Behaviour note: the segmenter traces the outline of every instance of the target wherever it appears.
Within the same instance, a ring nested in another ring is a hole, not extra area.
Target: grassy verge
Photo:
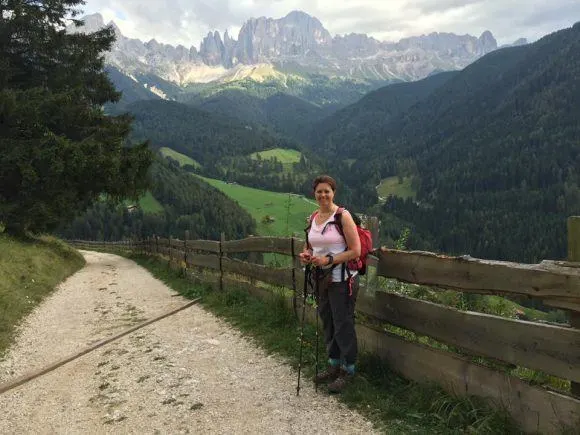
[[[62,242],[52,237],[43,237],[27,240],[18,240],[0,233],[0,357],[4,353],[10,344],[14,334],[15,328],[24,317],[47,295],[53,291],[57,284],[76,271],[84,265],[84,259],[79,253]]]
[[[405,380],[395,374],[383,363],[369,354],[361,356],[356,380],[340,399],[350,407],[357,410],[373,421],[378,428],[389,433],[422,433],[426,434],[471,433],[515,434],[520,432],[507,415],[492,409],[484,401],[474,398],[464,398],[452,397],[436,386],[416,384]],[[203,296],[202,303],[205,307],[254,339],[260,345],[268,351],[283,356],[292,366],[297,367],[299,351],[299,324],[291,311],[287,309],[283,299],[277,298],[267,301],[255,298],[242,290],[230,289],[224,293],[214,292],[202,286],[196,286],[181,276],[180,272],[170,270],[166,263],[148,257],[132,256],[134,260],[149,270],[152,274],[183,295],[190,298]],[[304,383],[308,382],[315,370],[315,328],[306,324],[303,360]],[[320,362],[324,365],[323,346],[320,342]],[[280,386],[295,391],[296,384]]]

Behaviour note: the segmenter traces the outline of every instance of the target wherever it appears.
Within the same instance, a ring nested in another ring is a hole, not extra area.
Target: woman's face
[[[334,192],[331,187],[328,183],[319,183],[316,187],[314,192],[315,194],[315,198],[319,205],[322,206],[333,204]]]

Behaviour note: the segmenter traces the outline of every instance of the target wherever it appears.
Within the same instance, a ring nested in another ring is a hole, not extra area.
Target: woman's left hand
[[[330,257],[324,256],[315,256],[311,257],[311,263],[315,265],[316,266],[321,267],[328,266],[329,258]]]

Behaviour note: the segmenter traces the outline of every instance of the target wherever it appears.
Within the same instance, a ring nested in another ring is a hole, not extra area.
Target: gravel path
[[[102,347],[60,368],[0,396],[0,434],[89,433],[252,433],[373,433],[373,425],[358,414],[324,393],[315,393],[310,382],[305,379],[300,397],[295,396],[296,372],[279,358],[268,355],[236,330],[198,306],[194,306]],[[82,251],[87,261],[86,267],[68,279],[28,317],[21,327],[16,343],[0,363],[0,382],[4,382],[52,363],[131,326],[181,306],[188,302],[133,262],[115,255]]]

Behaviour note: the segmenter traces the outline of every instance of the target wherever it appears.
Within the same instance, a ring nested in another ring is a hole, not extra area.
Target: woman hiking
[[[328,391],[332,393],[340,393],[354,376],[358,349],[354,321],[354,311],[358,288],[357,271],[347,269],[347,261],[359,258],[361,247],[359,237],[352,215],[346,210],[336,205],[334,201],[337,186],[335,181],[331,176],[324,175],[316,178],[313,182],[314,195],[319,207],[310,218],[309,226],[306,230],[306,243],[303,251],[299,256],[303,265],[311,265],[318,306],[318,313],[322,322],[328,355],[328,368],[313,379],[316,384],[328,383]]]

